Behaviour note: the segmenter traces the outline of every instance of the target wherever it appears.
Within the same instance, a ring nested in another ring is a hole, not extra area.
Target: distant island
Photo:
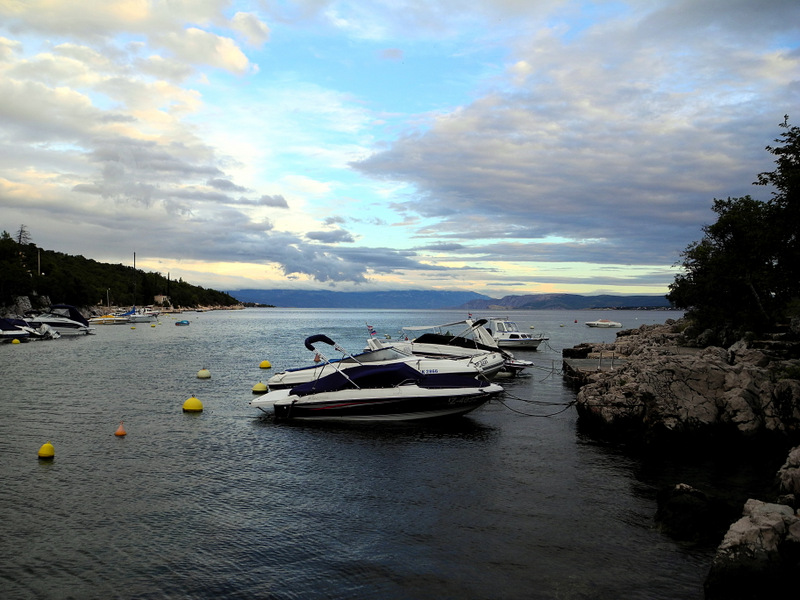
[[[295,308],[321,308],[412,309],[485,311],[490,310],[572,310],[605,309],[630,310],[637,309],[660,310],[670,309],[671,305],[664,295],[648,295],[626,296],[604,295],[586,296],[574,294],[546,294],[512,295],[497,299],[474,292],[463,291],[407,290],[364,292],[344,292],[323,290],[246,289],[227,292],[243,304]]]

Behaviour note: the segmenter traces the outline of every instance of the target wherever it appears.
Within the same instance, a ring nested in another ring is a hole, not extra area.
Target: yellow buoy
[[[211,378],[211,374],[209,370],[206,368],[202,368],[197,374],[197,378],[200,379],[206,379]]]
[[[263,360],[260,364],[260,368],[264,369],[268,369],[272,366],[269,360]]]
[[[192,396],[185,401],[183,405],[183,412],[203,412],[203,405],[201,401],[196,397]]]
[[[11,343],[14,344],[19,344],[20,342],[20,340],[16,338],[14,338]]]
[[[133,329],[137,329],[136,328],[135,326],[131,326],[132,331]]]
[[[151,323],[151,328],[155,328],[156,326],[156,325],[154,322],[152,325]]]
[[[54,446],[48,441],[47,443],[43,444],[40,448],[38,452],[38,458],[44,460],[50,460],[54,458]]]
[[[267,392],[268,390],[267,385],[262,382],[259,382],[253,386],[252,391],[255,394],[262,394]]]
[[[115,436],[121,437],[127,435],[127,433],[123,426],[123,422],[121,421],[119,426],[115,432]]]

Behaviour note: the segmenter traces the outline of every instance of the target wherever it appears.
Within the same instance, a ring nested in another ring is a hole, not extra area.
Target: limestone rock
[[[728,348],[710,347],[700,350],[681,347],[679,327],[675,322],[663,325],[644,325],[637,329],[620,332],[615,343],[595,346],[589,354],[620,355],[628,357],[619,368],[590,374],[577,394],[577,410],[584,421],[620,433],[636,432],[645,437],[679,434],[702,435],[712,429],[747,438],[768,434],[792,438],[800,437],[800,378],[800,362],[772,356],[741,341]]]
[[[800,501],[800,445],[791,450],[784,465],[780,468],[777,475],[781,492],[792,495],[796,506]]]
[[[796,594],[798,577],[800,577],[800,519],[790,507],[751,499],[745,504],[743,517],[731,525],[716,553],[705,583],[706,598],[710,600],[719,599],[739,599],[778,598],[794,589]]]

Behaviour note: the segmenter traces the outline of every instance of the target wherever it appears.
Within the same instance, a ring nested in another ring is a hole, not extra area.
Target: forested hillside
[[[28,296],[35,306],[38,299],[46,297],[53,303],[64,303],[80,306],[110,304],[116,306],[149,305],[154,303],[154,297],[158,295],[168,296],[174,307],[216,306],[232,306],[238,304],[237,300],[226,293],[189,284],[180,279],[171,280],[159,273],[147,272],[120,264],[108,264],[85,258],[42,249],[32,243],[28,243],[22,226],[15,239],[5,230],[0,237],[0,306],[11,306],[17,296]]]

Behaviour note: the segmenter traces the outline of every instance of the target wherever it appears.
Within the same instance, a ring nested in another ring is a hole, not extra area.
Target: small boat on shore
[[[476,409],[503,391],[501,386],[467,376],[442,373],[424,374],[405,361],[382,365],[361,364],[345,369],[337,368],[336,363],[331,363],[312,345],[320,341],[334,345],[327,337],[318,335],[307,338],[305,346],[334,368],[330,374],[293,387],[275,390],[250,401],[250,405],[266,413],[271,409],[276,420],[339,422],[387,422],[412,421],[459,416]]]
[[[618,322],[607,320],[609,319],[596,319],[598,320],[586,322],[585,325],[589,327],[598,328],[621,328],[622,324]]]

